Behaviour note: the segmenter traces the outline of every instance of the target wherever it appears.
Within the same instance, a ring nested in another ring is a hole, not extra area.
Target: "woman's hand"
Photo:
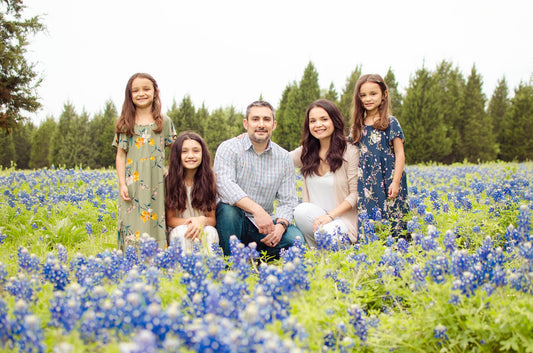
[[[329,214],[325,214],[323,215],[318,217],[314,220],[313,225],[313,232],[317,231],[317,229],[321,226],[326,224],[332,221],[333,219]]]

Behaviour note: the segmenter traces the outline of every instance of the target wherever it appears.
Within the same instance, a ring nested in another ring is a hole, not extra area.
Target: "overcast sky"
[[[533,72],[533,28],[531,24],[533,0],[484,1],[474,0],[381,0],[377,1],[339,0],[274,0],[266,1],[244,0],[90,0],[24,0],[27,15],[41,14],[48,31],[34,37],[30,43],[28,56],[42,75],[43,82],[38,91],[43,107],[34,117],[36,123],[48,116],[59,117],[66,102],[72,102],[79,114],[84,108],[91,116],[103,110],[106,99],[112,99],[120,113],[127,81],[134,72],[148,72],[156,78],[160,87],[164,112],[188,93],[197,109],[204,102],[210,111],[219,107],[233,105],[240,111],[261,95],[277,107],[284,89],[292,81],[299,81],[308,62],[312,61],[318,71],[320,88],[328,88],[332,81],[339,93],[343,90],[347,78],[357,65],[361,65],[363,73],[378,73],[384,76],[390,66],[402,91],[408,86],[410,77],[422,66],[432,70],[443,60],[451,61],[467,78],[474,63],[484,82],[484,92],[489,99],[498,81],[505,76],[511,92],[521,81],[528,82]]]

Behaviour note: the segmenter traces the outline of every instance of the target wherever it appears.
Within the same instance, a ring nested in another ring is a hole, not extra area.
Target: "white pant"
[[[326,214],[325,210],[314,204],[310,203],[301,203],[294,209],[294,215],[295,223],[302,233],[308,246],[312,248],[316,248],[316,242],[313,230],[313,224],[316,218]],[[339,228],[341,232],[348,233],[348,228],[342,220],[337,218],[326,224],[321,226],[321,231],[333,235]]]
[[[217,231],[215,227],[211,226],[205,226],[200,234],[201,242],[197,238],[195,241],[200,249],[207,250],[208,255],[213,255],[213,244],[218,245],[219,239]],[[182,251],[193,251],[193,242],[189,239],[185,238],[185,234],[187,230],[188,226],[186,225],[180,225],[180,226],[173,228],[168,236],[171,240],[176,237],[181,243]]]

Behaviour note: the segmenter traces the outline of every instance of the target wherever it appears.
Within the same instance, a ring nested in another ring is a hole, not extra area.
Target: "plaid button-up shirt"
[[[243,138],[233,138],[220,144],[216,152],[214,164],[220,201],[228,204],[233,205],[244,197],[248,197],[261,206],[271,215],[272,219],[282,218],[292,222],[294,209],[298,203],[296,191],[296,180],[294,166],[289,153],[271,140],[268,146],[261,154],[257,154],[249,137],[246,133]],[[248,218],[253,221],[252,215],[247,213]],[[274,204],[276,200],[277,204],[274,212]]]

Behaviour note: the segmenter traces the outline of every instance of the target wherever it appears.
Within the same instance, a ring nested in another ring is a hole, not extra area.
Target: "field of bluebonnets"
[[[458,352],[533,351],[533,255],[531,221],[533,202],[533,163],[512,164],[492,163],[483,165],[413,166],[407,167],[411,212],[407,217],[411,241],[391,239],[385,221],[370,221],[368,215],[361,215],[361,242],[352,247],[341,233],[333,239],[320,236],[317,250],[310,251],[300,244],[283,253],[281,260],[257,265],[251,258],[260,256],[254,248],[233,242],[231,258],[204,257],[200,254],[183,254],[174,242],[162,252],[149,238],[142,238],[137,252],[131,247],[125,254],[115,251],[115,235],[117,184],[115,171],[68,170],[0,171],[0,350],[8,352],[364,352]]]

